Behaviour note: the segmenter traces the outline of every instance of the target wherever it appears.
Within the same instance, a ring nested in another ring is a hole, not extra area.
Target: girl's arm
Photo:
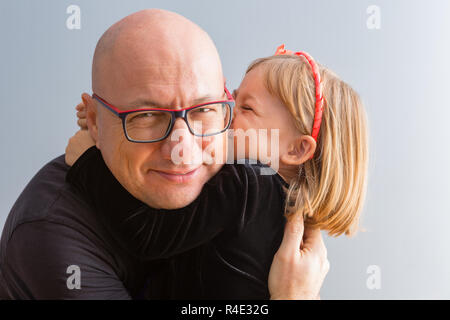
[[[65,151],[65,162],[71,167],[77,160],[86,150],[95,145],[94,141],[91,137],[87,129],[86,112],[86,107],[82,101],[76,107],[78,120],[77,120],[80,130],[76,132],[74,136],[69,139],[68,144]]]

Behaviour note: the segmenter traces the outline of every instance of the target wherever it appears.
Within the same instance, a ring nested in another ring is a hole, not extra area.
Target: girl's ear
[[[289,165],[295,165],[297,166],[302,164],[312,157],[315,151],[316,147],[316,141],[309,135],[304,135],[299,137],[294,140],[289,144],[287,152],[281,155],[280,160],[282,164]]]
[[[86,107],[86,119],[89,132],[97,147],[98,149],[99,147],[98,132],[98,119],[97,114],[98,116],[97,108],[94,100],[89,94],[85,93],[83,93],[81,97],[83,102]]]

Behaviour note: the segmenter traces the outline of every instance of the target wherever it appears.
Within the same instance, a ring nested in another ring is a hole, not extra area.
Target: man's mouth
[[[164,178],[173,183],[186,183],[194,179],[197,175],[200,170],[201,166],[196,168],[187,170],[179,171],[170,171],[150,170],[151,171],[152,171]]]

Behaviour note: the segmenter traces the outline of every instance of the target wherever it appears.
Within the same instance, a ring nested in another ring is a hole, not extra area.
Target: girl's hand
[[[95,143],[90,134],[88,130],[78,130],[76,134],[69,139],[68,144],[66,148],[65,155],[65,161],[67,165],[72,166],[76,161],[86,150],[95,145]]]
[[[95,144],[94,140],[91,137],[87,129],[86,111],[86,107],[82,101],[81,103],[76,106],[78,120],[77,122],[81,129],[77,131],[75,135],[69,139],[65,154],[65,162],[71,167],[81,155],[89,148]]]
[[[276,300],[291,300],[320,299],[319,292],[330,266],[327,256],[327,252],[319,229],[304,228],[303,217],[297,216],[293,216],[286,224],[283,240],[281,245],[274,258],[269,275],[268,283],[271,299]]]
[[[77,123],[82,130],[86,130],[88,129],[87,125],[86,114],[86,107],[84,103],[82,102],[80,102],[76,107],[78,120]]]

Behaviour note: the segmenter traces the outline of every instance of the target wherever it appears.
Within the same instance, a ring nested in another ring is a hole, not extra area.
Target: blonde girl
[[[304,216],[307,225],[325,230],[333,236],[354,234],[357,229],[366,191],[368,158],[368,140],[366,114],[359,95],[333,72],[317,63],[307,53],[287,51],[282,44],[274,56],[258,59],[251,63],[239,88],[235,92],[236,103],[233,127],[247,130],[252,128],[279,129],[279,173],[289,185],[287,192],[286,215],[298,214]],[[247,148],[247,157],[252,158],[258,157]]]

